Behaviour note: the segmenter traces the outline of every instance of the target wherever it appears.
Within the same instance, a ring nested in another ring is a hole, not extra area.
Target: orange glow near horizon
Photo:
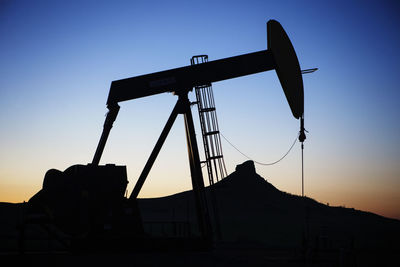
[[[327,204],[330,206],[340,206],[375,213],[384,217],[393,218],[400,220],[400,213],[398,207],[400,201],[396,187],[382,186],[379,190],[370,186],[365,186],[362,188],[358,188],[353,185],[349,184],[345,186],[339,185],[328,185],[323,188],[314,183],[314,186],[310,180],[306,186],[306,196],[310,197],[323,204]],[[181,172],[172,172],[164,171],[163,174],[154,174],[150,175],[139,197],[144,198],[160,197],[170,195],[191,189],[191,185],[189,173],[180,178]],[[38,179],[32,179],[29,183],[23,184],[17,183],[1,184],[0,189],[0,202],[20,203],[28,200],[41,189],[42,180]],[[291,186],[286,186],[279,184],[273,184],[270,178],[266,180],[271,183],[279,190],[294,194],[301,195],[298,188],[293,187],[293,185],[299,186],[299,181],[294,181]],[[166,179],[164,175],[169,174],[178,178],[173,179]],[[129,194],[135,182],[130,179],[129,188]],[[21,177],[15,181],[23,181]],[[261,174],[264,178],[266,176]],[[340,192],[339,196],[337,192]]]

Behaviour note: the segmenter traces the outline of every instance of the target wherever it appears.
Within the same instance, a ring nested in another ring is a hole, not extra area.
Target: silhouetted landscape
[[[115,254],[111,253],[98,255],[92,252],[88,254],[77,254],[64,251],[60,240],[51,236],[38,225],[25,226],[24,256],[20,258],[20,231],[24,216],[23,204],[1,203],[1,240],[0,249],[3,259],[22,263],[26,260],[39,265],[62,261],[63,266],[93,262],[99,265],[110,263],[121,265],[128,262],[153,266],[168,264],[181,265],[189,264],[197,266],[212,264],[220,266],[269,264],[273,266],[296,266],[302,264],[313,266],[377,266],[384,263],[399,263],[398,257],[400,250],[400,221],[383,217],[372,213],[341,207],[330,207],[309,198],[304,198],[280,191],[257,174],[251,160],[237,166],[236,171],[221,181],[205,189],[209,202],[213,199],[217,209],[210,209],[215,238],[214,248],[209,251],[172,251],[144,252],[126,251]],[[198,231],[192,190],[160,198],[139,199],[139,206],[146,234],[166,238],[196,236]],[[214,218],[218,218],[219,229]]]

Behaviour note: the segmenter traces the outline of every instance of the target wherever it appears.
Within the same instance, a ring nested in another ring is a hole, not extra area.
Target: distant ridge
[[[350,208],[327,206],[307,197],[305,198],[280,191],[255,172],[254,162],[247,161],[236,167],[236,171],[212,186],[206,188],[208,199],[213,190],[217,201],[223,242],[236,242],[269,247],[297,247],[305,245],[326,248],[352,247],[359,248],[393,248],[400,249],[400,220],[387,218],[368,212],[361,211]],[[170,221],[189,222],[193,232],[196,228],[192,191],[188,191],[165,197],[149,199],[138,199],[144,221],[153,222],[161,221],[166,222]]]

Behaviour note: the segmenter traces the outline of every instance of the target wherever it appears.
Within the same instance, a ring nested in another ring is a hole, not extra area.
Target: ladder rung
[[[208,132],[203,135],[207,136],[212,135],[219,134],[219,131],[210,131],[212,132]]]
[[[206,112],[215,111],[215,107],[211,107],[213,108],[205,108],[200,110],[200,112]]]
[[[209,160],[211,160],[218,159],[224,157],[221,155],[216,155],[218,156],[210,157]]]
[[[211,87],[211,83],[202,85],[199,86],[195,86],[195,89],[202,89]]]

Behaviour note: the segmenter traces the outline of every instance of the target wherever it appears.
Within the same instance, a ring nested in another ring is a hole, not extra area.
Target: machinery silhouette
[[[195,132],[188,94],[194,87],[206,85],[215,82],[275,69],[294,117],[301,120],[300,141],[304,141],[304,99],[302,74],[295,51],[287,35],[281,25],[275,19],[267,22],[268,49],[256,52],[154,73],[115,81],[112,82],[107,101],[108,112],[105,121],[103,131],[91,164],[70,166],[66,171],[49,170],[45,176],[42,189],[30,199],[29,206],[32,213],[40,214],[63,232],[72,237],[72,247],[93,249],[117,247],[145,249],[152,249],[165,247],[184,248],[209,248],[213,241],[213,230],[211,225]],[[144,234],[143,227],[137,203],[137,197],[178,114],[182,114],[184,118],[190,168],[198,225],[200,234],[194,237],[163,240],[150,237]],[[129,198],[124,196],[128,182],[125,166],[116,166],[112,164],[99,165],[100,160],[111,129],[120,109],[119,102],[150,96],[171,91],[178,99],[144,168]]]

